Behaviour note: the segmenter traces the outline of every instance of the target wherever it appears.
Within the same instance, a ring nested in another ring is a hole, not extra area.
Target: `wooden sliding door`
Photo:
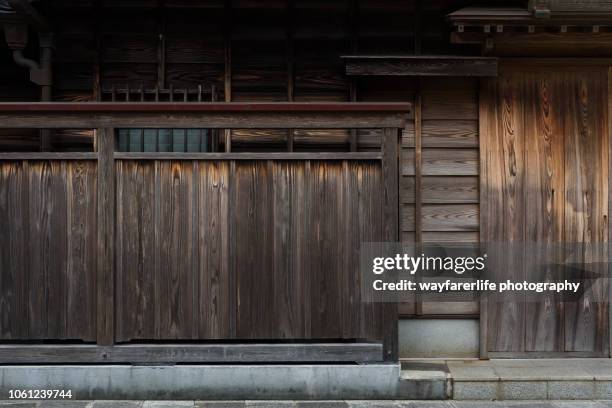
[[[563,243],[604,243],[608,241],[608,164],[609,160],[608,97],[608,68],[603,66],[569,66],[565,64],[551,64],[511,67],[502,65],[499,78],[483,81],[480,104],[481,142],[481,241],[488,242],[521,243],[528,245]],[[599,283],[579,298],[569,301],[556,294],[542,296],[537,302],[514,298],[508,302],[489,298],[482,310],[482,340],[481,353],[496,356],[582,355],[586,356],[607,355],[609,338],[607,279],[601,279]],[[520,259],[508,267],[507,276],[515,280],[545,281],[552,277],[525,266]]]

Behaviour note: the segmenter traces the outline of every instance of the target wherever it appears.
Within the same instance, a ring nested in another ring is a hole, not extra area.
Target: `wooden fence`
[[[104,104],[0,104],[0,126],[16,128],[96,128],[97,153],[0,153],[0,248],[0,363],[101,362],[397,361],[397,305],[366,302],[360,298],[358,252],[361,241],[398,241],[398,184],[399,134],[409,107],[405,104]],[[115,153],[115,128],[162,128],[383,128],[380,152],[305,153]]]

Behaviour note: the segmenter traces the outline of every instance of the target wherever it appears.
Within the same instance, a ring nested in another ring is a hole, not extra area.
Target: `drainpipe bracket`
[[[53,82],[52,79],[52,75],[51,70],[47,69],[37,68],[39,69],[30,69],[30,81],[38,85],[43,86],[51,86]]]

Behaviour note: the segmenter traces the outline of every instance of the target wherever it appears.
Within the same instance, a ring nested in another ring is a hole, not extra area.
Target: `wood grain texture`
[[[383,304],[365,304],[360,299],[358,268],[358,251],[361,242],[383,241],[383,222],[382,176],[379,163],[366,161],[190,161],[152,161],[121,160],[116,163],[117,193],[117,341],[242,339],[246,340],[317,339],[368,339],[381,341],[386,338],[385,323],[389,317]],[[392,314],[387,326],[393,328],[397,313]]]
[[[607,242],[608,185],[607,181],[608,141],[606,100],[607,76],[604,71],[597,74],[583,75],[568,73],[562,78],[567,102],[564,113],[565,189],[565,220],[564,227],[565,241],[584,243]],[[608,346],[607,335],[609,337],[607,297],[607,279],[601,279],[577,302],[565,303],[565,351],[606,351]],[[591,262],[597,254],[587,247],[576,261]]]
[[[608,242],[608,156],[607,69],[574,70],[570,67],[552,72],[548,70],[507,70],[497,81],[487,81],[484,92],[482,111],[486,114],[482,128],[486,130],[481,139],[483,177],[481,186],[482,224],[482,238],[487,241],[525,242],[531,248],[552,248],[555,243],[563,242],[580,245],[581,251],[571,261],[588,262],[596,257],[608,256],[584,245]],[[589,353],[593,355],[607,355],[609,347],[608,281],[600,279],[577,300],[563,300],[553,295],[547,295],[538,302],[530,302],[525,305],[495,301],[488,304],[486,320],[487,351],[524,356],[535,353]],[[508,259],[506,275],[510,278],[545,281],[559,278],[552,269],[530,266],[526,269]],[[559,253],[561,260],[571,254]],[[519,332],[515,337],[507,335]]]
[[[553,249],[552,244],[563,242],[564,192],[564,148],[562,114],[563,110],[559,103],[566,95],[563,91],[563,76],[558,74],[549,74],[546,78],[532,74],[525,74],[525,100],[524,98],[526,143],[525,159],[528,164],[525,195],[526,209],[526,241],[535,247],[548,248]],[[526,303],[526,351],[563,351],[563,307],[560,297],[554,294],[545,294],[541,301]],[[559,278],[551,268],[543,268],[533,267],[525,273],[532,281],[551,281]],[[534,265],[550,263],[545,254],[539,254],[535,253]]]
[[[497,76],[497,59],[478,57],[473,58],[465,57],[423,56],[382,57],[370,56],[347,56],[343,58],[346,64],[346,75],[353,76],[373,75],[378,76],[417,76],[421,77],[436,76],[469,76],[478,77]]]
[[[413,90],[417,98],[413,101],[414,123],[402,133],[400,193],[400,226],[402,242],[410,243],[425,242],[476,242],[479,228],[479,138],[478,120],[471,119],[478,110],[477,83],[470,79],[436,80],[424,78],[419,81],[420,85]],[[447,303],[437,307],[420,304],[418,298],[413,307],[403,307],[401,313],[449,315],[477,310],[473,304],[459,308]],[[449,101],[454,102],[459,110],[469,113],[465,116],[448,115],[444,112],[438,113],[438,109],[449,110],[444,105]],[[420,145],[415,139],[420,135]]]
[[[425,149],[422,154],[422,176],[477,176],[479,173],[479,155],[477,150],[471,149]],[[414,159],[412,155],[402,155],[402,176],[414,175]]]
[[[96,131],[98,158],[97,189],[98,194],[97,205],[97,241],[96,254],[97,258],[96,279],[96,294],[97,298],[96,317],[96,338],[99,345],[107,346],[113,344],[115,337],[115,316],[114,312],[115,292],[114,282],[115,272],[115,255],[114,251],[115,239],[115,167],[113,155],[115,148],[115,130],[111,128],[101,128]]]
[[[95,291],[96,231],[96,164],[88,161],[24,161],[20,162],[5,162],[0,165],[0,216],[5,227],[0,235],[1,242],[0,263],[2,267],[2,278],[0,308],[0,338],[8,340],[24,340],[45,339],[95,341],[96,302]]]
[[[342,362],[351,363],[382,362],[383,349],[382,344],[374,342],[330,343],[311,343],[282,344],[276,343],[236,344],[188,344],[176,345],[152,344],[148,345],[130,344],[110,346],[78,345],[0,345],[0,360],[8,364],[62,364],[66,362],[92,364],[138,364],[213,363],[274,363],[281,364],[290,361],[296,363],[319,363],[324,362],[337,363]]]
[[[481,140],[486,138],[485,150],[481,154],[483,171],[486,177],[481,179],[485,184],[481,186],[486,204],[486,210],[481,219],[481,226],[486,242],[525,242],[524,221],[524,179],[525,175],[524,152],[524,124],[522,104],[524,95],[522,74],[518,73],[502,77],[497,81],[488,81],[485,89],[488,112],[486,118],[488,122],[485,126],[488,134],[481,134]],[[524,304],[519,301],[497,298],[488,302],[487,337],[487,351],[522,351],[525,347],[525,314]],[[525,277],[521,259],[510,258],[502,260],[506,266],[494,265],[495,269],[506,274],[507,278],[518,279]],[[503,279],[506,275],[500,275],[495,279]]]

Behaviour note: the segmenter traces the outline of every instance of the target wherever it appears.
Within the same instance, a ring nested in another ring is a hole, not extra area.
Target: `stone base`
[[[329,400],[440,399],[446,397],[446,379],[428,381],[423,378],[418,381],[400,379],[400,364],[349,364],[344,365],[184,365],[162,366],[95,365],[63,366],[0,366],[0,396],[8,397],[9,390],[63,389],[72,391],[73,398],[81,400],[240,400]]]

